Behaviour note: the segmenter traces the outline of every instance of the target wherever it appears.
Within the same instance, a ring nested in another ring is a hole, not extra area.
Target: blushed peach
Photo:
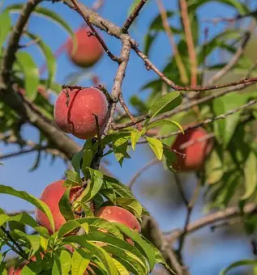
[[[62,90],[57,99],[56,104],[55,102],[54,116],[56,124],[60,127],[61,130],[67,133],[71,133],[75,136],[81,139],[88,139],[94,137],[97,133],[97,129],[96,120],[95,116],[97,116],[100,130],[104,128],[108,115],[108,103],[106,98],[102,91],[92,87],[91,88],[77,89],[72,89]]]
[[[195,141],[206,136],[207,132],[202,128],[196,128],[198,129],[189,130],[184,133],[186,134],[179,134],[176,139],[173,145],[172,144],[172,149],[177,151],[176,158],[176,162],[172,165],[176,170],[184,172],[189,171],[196,171],[202,168],[203,165],[206,158],[210,152],[212,148],[212,141],[209,139],[196,142]],[[181,149],[181,145],[188,143],[188,147]],[[192,142],[190,146],[191,140]]]
[[[90,35],[91,30],[87,27],[81,27],[75,34],[76,40],[76,44],[70,39],[67,44],[67,49],[69,57],[73,63],[80,67],[85,68],[90,67],[96,63],[102,56],[103,54],[103,50],[102,46],[98,40],[94,35]]]

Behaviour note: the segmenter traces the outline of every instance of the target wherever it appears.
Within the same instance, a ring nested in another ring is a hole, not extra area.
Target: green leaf
[[[124,158],[130,158],[129,154],[127,153],[128,143],[128,138],[129,140],[130,136],[121,136],[113,142],[113,148],[115,156],[120,165],[122,165]]]
[[[241,15],[249,12],[249,10],[246,5],[245,5],[237,0],[216,0],[216,2],[220,2],[221,4],[225,4],[235,8],[237,12],[239,12]],[[197,8],[198,9],[201,6],[205,4],[214,1],[212,0],[196,0],[198,1],[193,1],[189,2],[188,9],[189,13],[195,13]]]
[[[231,270],[237,267],[243,266],[252,265],[256,266],[257,264],[257,260],[253,260],[247,259],[245,260],[241,260],[233,263],[223,270],[221,271],[219,275],[225,275]]]
[[[27,97],[33,101],[36,97],[38,92],[39,76],[39,71],[37,66],[30,55],[28,53],[20,51],[16,53],[16,58],[18,63],[21,68],[24,75],[25,81],[26,98]]]
[[[173,172],[176,171],[173,168],[173,164],[176,160],[176,155],[175,153],[171,151],[166,148],[164,148],[164,154],[166,162],[167,168]]]
[[[150,268],[151,271],[154,267],[155,263],[155,252],[151,245],[150,245],[144,240],[142,238],[139,233],[136,232],[123,225],[124,224],[115,223],[115,224],[124,234],[135,242],[138,246],[141,252],[147,257]]]
[[[74,218],[74,214],[72,210],[72,207],[70,201],[70,188],[68,188],[63,195],[60,200],[58,205],[61,213],[65,219],[66,221],[75,219]]]
[[[205,165],[206,176],[206,180],[207,184],[212,184],[216,183],[222,178],[224,171],[224,167],[220,157],[217,151],[215,149],[211,151],[210,155],[211,156],[207,158]]]
[[[79,248],[73,253],[72,260],[72,267],[71,274],[74,275],[84,275],[84,273],[88,266],[92,257],[92,253],[86,252],[83,249]]]
[[[29,243],[30,252],[30,256],[32,256],[39,250],[40,246],[40,237],[37,235],[28,235],[25,233],[17,229],[16,229],[13,231],[15,235],[18,235],[20,241],[21,239],[24,240],[28,245]]]
[[[181,104],[182,100],[182,98],[180,94],[180,92],[174,91],[171,92],[165,95],[155,102],[150,108],[149,113],[151,117],[152,118],[158,115],[172,110]]]
[[[132,198],[117,198],[116,201],[116,205],[120,206],[128,210],[134,214],[137,218],[140,218],[142,215],[142,210],[143,210],[142,206],[136,199]]]
[[[70,236],[65,238],[64,240],[67,244],[72,243],[76,243],[90,251],[96,257],[103,263],[108,273],[108,274],[117,275],[118,275],[118,271],[113,262],[112,259],[108,253],[106,253],[104,249],[90,242],[88,242],[88,235],[84,235],[82,236]]]
[[[71,185],[75,185],[76,186],[81,185],[82,181],[80,176],[79,173],[76,172],[71,170],[67,170],[65,173],[67,179],[65,181],[64,186],[68,186],[67,187]]]
[[[257,165],[257,161],[256,156],[254,152],[250,152],[250,153],[245,163],[244,170],[244,176],[245,192],[241,199],[242,200],[248,199],[254,192],[256,189],[256,185],[257,173],[256,169]]]
[[[12,27],[10,14],[6,11],[4,11],[4,12],[0,14],[0,27],[1,25],[0,34],[0,56],[1,56],[3,45]]]
[[[24,191],[19,191],[9,186],[1,185],[0,186],[0,193],[5,194],[11,195],[22,199],[32,204],[42,211],[44,213],[45,213],[50,223],[52,230],[55,231],[54,222],[52,214],[48,206],[42,201]]]
[[[57,66],[56,62],[56,58],[52,52],[50,47],[43,42],[42,38],[41,38],[38,36],[31,33],[26,32],[27,35],[33,40],[37,40],[37,44],[44,55],[46,59],[46,63],[48,71],[47,88],[49,88],[54,80]]]
[[[90,174],[90,177],[91,181],[88,181],[87,185],[85,189],[82,194],[83,196],[82,202],[87,202],[89,201],[98,193],[102,186],[103,182],[103,174],[98,170],[96,170],[91,168],[87,168]]]
[[[33,13],[38,15],[43,16],[51,20],[56,23],[62,27],[72,36],[74,35],[73,32],[72,28],[69,25],[66,20],[61,17],[56,13],[51,10],[41,7],[37,6],[34,10]],[[15,12],[19,12],[23,9],[24,5],[22,4],[13,4],[15,5],[8,6],[6,9],[6,11]]]
[[[131,131],[131,146],[134,151],[135,151],[137,141],[139,140],[141,136],[141,132],[140,132],[136,130],[135,131]]]
[[[113,257],[113,261],[120,275],[130,275],[130,274],[126,268],[125,269],[124,265],[122,265],[119,261],[114,258]]]
[[[224,147],[226,147],[230,141],[233,135],[240,118],[241,111],[239,111],[234,114],[229,116],[224,119],[218,120],[214,122],[214,126],[215,134],[217,138],[220,143],[223,143]],[[222,114],[223,114],[238,107],[239,107],[247,102],[249,96],[246,94],[232,93],[234,94],[228,94],[222,97],[218,98],[213,101],[213,109],[216,116]]]
[[[65,250],[62,250],[60,254],[61,273],[61,275],[68,275],[70,271],[72,262],[72,260],[71,256],[69,252]]]
[[[77,153],[75,153],[72,157],[72,158],[71,162],[74,169],[77,174],[80,174],[80,169],[81,161],[83,153],[83,151],[81,150]]]
[[[70,233],[76,229],[81,227],[81,224],[76,220],[70,220],[68,221],[60,227],[59,231],[58,232],[58,237],[60,238],[64,236],[65,235]]]
[[[153,128],[155,128],[166,125],[175,125],[184,135],[184,131],[183,128],[179,123],[172,120],[164,119],[165,120],[161,120],[148,124],[147,126],[147,130]]]
[[[154,153],[156,155],[157,159],[161,161],[163,156],[163,146],[162,142],[155,138],[146,137],[146,139],[150,147]]]

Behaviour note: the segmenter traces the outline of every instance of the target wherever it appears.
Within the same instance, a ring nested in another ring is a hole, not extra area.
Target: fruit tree
[[[257,1],[241,0],[178,0],[174,1],[156,0],[107,1],[102,0],[10,0],[0,3],[0,160],[1,164],[0,205],[0,274],[28,274],[81,275],[90,274],[119,275],[176,274],[180,275],[199,274],[256,274],[257,231],[257,110],[257,57],[255,52]],[[33,156],[35,160],[32,168],[27,167]]]

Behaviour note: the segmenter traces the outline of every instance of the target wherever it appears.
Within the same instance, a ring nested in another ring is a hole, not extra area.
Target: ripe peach
[[[67,49],[69,57],[73,63],[74,63],[78,66],[84,68],[90,67],[93,65],[102,57],[103,53],[103,49],[97,38],[93,35],[89,35],[90,31],[91,30],[87,27],[81,27],[75,34],[77,44],[73,43],[74,42],[70,39],[67,44]]]
[[[55,225],[55,229],[56,231],[66,222],[64,217],[62,215],[59,208],[59,202],[66,190],[66,188],[62,186],[64,182],[64,180],[60,180],[52,183],[46,187],[41,195],[40,199],[47,204],[51,211],[53,216]],[[42,226],[46,227],[51,235],[53,233],[48,219],[44,213],[37,208],[35,212],[35,216],[38,223]],[[75,187],[71,189],[70,194],[70,199],[71,201],[74,197],[75,193],[80,190],[81,187]]]
[[[207,132],[202,128],[196,128],[198,129],[189,130],[184,134],[179,134],[176,139],[173,145],[172,144],[172,149],[186,156],[179,155],[181,154],[176,154],[176,162],[172,165],[176,170],[183,171],[197,171],[202,167],[207,156],[210,152],[212,148],[212,142],[210,139],[199,142],[195,142],[190,145],[189,141],[194,141],[207,135]],[[180,149],[180,145],[188,143],[188,147],[184,149]]]
[[[97,134],[97,130],[95,114],[98,118],[98,121],[100,130],[104,128],[108,115],[108,103],[106,98],[104,94],[99,90],[95,88],[91,87],[90,88],[66,90],[62,90],[57,99],[56,104],[55,102],[54,116],[56,124],[60,127],[61,130],[67,133],[71,133],[75,136],[81,139],[88,139],[93,137]]]
[[[95,216],[109,221],[112,222],[117,222],[122,224],[130,228],[131,229],[136,231],[139,232],[141,231],[141,227],[138,221],[134,215],[130,212],[127,210],[117,206],[105,206],[96,211]]]

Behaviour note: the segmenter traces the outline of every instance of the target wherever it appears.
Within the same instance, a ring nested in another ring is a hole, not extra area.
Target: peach
[[[67,133],[71,133],[75,136],[81,139],[88,139],[94,137],[97,133],[97,129],[96,120],[95,116],[97,116],[100,130],[104,128],[108,115],[108,103],[106,98],[102,91],[92,87],[88,88],[80,89],[72,89],[62,90],[57,99],[56,104],[55,102],[54,116],[56,124],[60,127],[61,130]]]
[[[93,65],[102,57],[103,53],[103,48],[96,37],[94,35],[90,35],[90,29],[87,27],[81,27],[75,34],[76,39],[77,43],[76,44],[70,39],[67,44],[67,49],[69,57],[73,63],[80,67],[85,68],[90,67]]]
[[[172,165],[175,169],[183,172],[190,171],[196,171],[201,169],[207,156],[210,152],[212,148],[212,142],[210,139],[199,142],[192,143],[191,146],[188,142],[196,140],[203,137],[207,135],[207,132],[202,128],[196,128],[198,129],[189,130],[184,133],[186,134],[179,134],[176,139],[173,145],[172,144],[172,149],[177,151],[179,154],[176,154],[176,162]],[[185,149],[180,149],[181,145],[187,143],[188,143],[188,147],[184,148]],[[181,154],[184,154],[184,156],[180,155]]]
[[[40,198],[43,202],[47,204],[52,214],[54,219],[55,228],[56,232],[66,221],[64,217],[62,215],[59,208],[59,202],[66,190],[66,189],[67,188],[63,187],[64,180],[60,180],[52,183],[45,188],[42,193]],[[44,213],[37,208],[36,207],[35,216],[35,217],[37,221],[40,225],[46,227],[50,234],[54,233],[53,232],[48,219]],[[75,193],[80,190],[81,187],[75,187],[71,189],[70,194],[70,199],[71,201],[74,197]]]
[[[134,215],[130,212],[127,210],[117,206],[105,206],[96,211],[95,216],[109,221],[112,222],[117,222],[122,224],[130,228],[131,229],[136,231],[139,232],[141,231],[141,227],[138,221]]]

